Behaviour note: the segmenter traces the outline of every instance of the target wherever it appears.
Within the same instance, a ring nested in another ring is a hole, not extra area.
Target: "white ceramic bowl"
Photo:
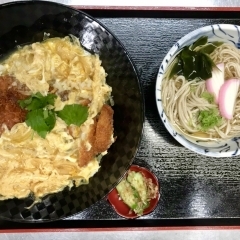
[[[218,24],[200,28],[186,35],[177,42],[173,46],[169,51],[163,60],[158,73],[156,84],[156,101],[159,114],[162,121],[166,128],[173,137],[181,144],[187,148],[197,153],[213,157],[229,157],[236,156],[240,154],[240,132],[239,137],[235,137],[231,139],[227,140],[220,140],[216,142],[203,142],[200,144],[197,140],[190,139],[175,130],[171,125],[166,116],[162,105],[161,96],[161,86],[164,74],[168,66],[183,47],[190,45],[197,40],[200,36],[207,36],[209,41],[220,41],[229,43],[234,45],[238,48],[240,48],[240,26],[227,24]]]

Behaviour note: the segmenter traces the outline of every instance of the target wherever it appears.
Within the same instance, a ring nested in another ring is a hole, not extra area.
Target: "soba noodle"
[[[214,108],[218,109],[218,105],[215,103],[209,103],[206,99],[202,97],[202,94],[207,91],[205,85],[205,80],[196,79],[189,81],[183,76],[175,76],[169,79],[165,76],[162,83],[162,101],[165,112],[171,124],[179,131],[193,137],[198,137],[202,139],[220,139],[218,138],[227,139],[239,135],[240,129],[240,90],[237,96],[233,118],[229,120],[222,118],[221,124],[205,131],[200,130],[198,119],[199,111],[204,110],[208,110]],[[224,63],[225,79],[236,78],[240,78],[240,51],[232,45],[224,43],[213,51],[210,56],[215,64]]]

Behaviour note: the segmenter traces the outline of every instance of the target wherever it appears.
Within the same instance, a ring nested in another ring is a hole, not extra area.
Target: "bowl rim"
[[[160,65],[156,79],[155,88],[155,99],[159,116],[164,126],[173,138],[183,146],[192,151],[201,155],[204,155],[208,157],[213,157],[217,158],[224,157],[233,157],[239,155],[240,151],[239,152],[237,148],[235,151],[228,151],[216,152],[209,150],[212,147],[204,147],[193,143],[180,134],[175,134],[177,133],[170,123],[165,115],[161,99],[161,85],[163,77],[165,71],[163,67],[164,62],[166,62],[168,67],[179,51],[185,46],[190,44],[185,42],[191,42],[191,43],[195,41],[197,37],[203,36],[205,32],[213,31],[215,27],[226,29],[233,31],[234,30],[239,32],[240,26],[233,24],[213,24],[198,28],[188,33],[182,37],[176,42],[172,46],[169,50],[165,55]],[[232,138],[225,141],[227,142],[234,140]],[[217,149],[218,147],[214,148]]]

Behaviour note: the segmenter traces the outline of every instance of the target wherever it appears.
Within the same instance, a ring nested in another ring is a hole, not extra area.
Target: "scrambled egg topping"
[[[75,184],[77,186],[88,183],[90,177],[94,175],[98,170],[100,166],[96,156],[85,166],[78,166],[79,150],[83,144],[87,149],[91,149],[91,144],[88,140],[88,134],[93,123],[105,103],[110,100],[112,88],[106,84],[106,74],[98,55],[93,55],[84,50],[75,36],[61,38],[50,38],[44,41],[31,44],[20,48],[0,64],[0,76],[8,75],[12,77],[16,80],[13,84],[23,86],[23,91],[29,95],[39,92],[45,97],[50,91],[57,95],[55,102],[55,110],[59,110],[63,109],[65,105],[74,104],[84,104],[88,106],[88,118],[80,127],[76,126],[71,126],[71,132],[64,121],[57,117],[55,127],[47,135],[45,139],[36,134],[25,122],[15,124],[10,130],[4,125],[4,130],[0,138],[0,200],[12,198],[23,198],[32,193],[37,201],[47,194],[60,191],[66,186],[71,187]]]

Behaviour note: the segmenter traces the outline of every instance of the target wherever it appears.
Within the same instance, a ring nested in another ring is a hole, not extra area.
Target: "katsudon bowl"
[[[24,222],[46,222],[61,219],[79,213],[103,198],[114,188],[124,175],[129,168],[135,156],[141,139],[144,117],[143,97],[138,76],[132,60],[124,47],[116,37],[101,23],[85,13],[63,5],[51,2],[40,1],[16,2],[0,5],[0,12],[1,19],[0,24],[0,58],[5,59],[14,51],[18,48],[26,45],[42,41],[47,34],[48,38],[61,37],[72,35],[76,37],[84,49],[92,54],[98,54],[101,61],[102,66],[107,74],[106,83],[113,88],[111,93],[114,113],[113,119],[114,135],[115,141],[108,150],[106,155],[101,158],[99,170],[89,179],[89,183],[78,186],[66,187],[60,191],[46,195],[38,202],[34,203],[34,199],[31,194],[27,197],[18,199],[14,198],[0,201],[0,219],[10,220]],[[18,190],[21,191],[21,185]]]

